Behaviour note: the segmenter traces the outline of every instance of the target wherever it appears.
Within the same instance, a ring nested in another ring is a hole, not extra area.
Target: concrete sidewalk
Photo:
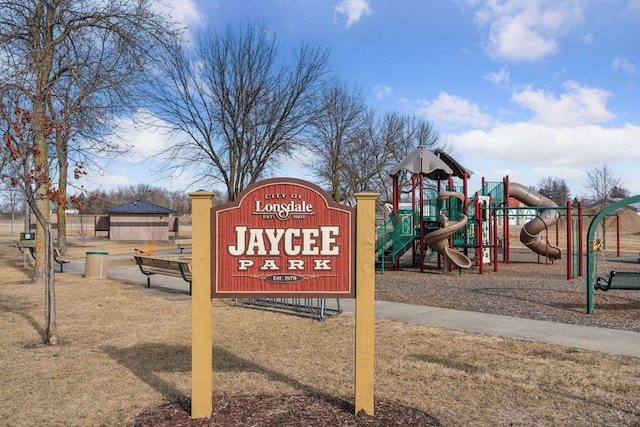
[[[640,333],[620,330],[567,324],[518,318],[496,315],[382,301],[376,301],[375,306],[376,317],[423,325],[509,338],[547,343],[557,345],[629,356],[640,358]],[[107,278],[142,284],[140,291],[172,299],[191,298],[188,294],[188,284],[180,278],[158,275],[151,276],[151,289],[146,289],[146,276],[142,274],[130,255],[109,256],[115,265],[107,268]],[[70,263],[64,265],[65,273],[84,275],[84,259],[75,259]],[[340,304],[344,312],[355,312],[355,299],[341,299]],[[336,308],[335,300],[327,299],[327,308]],[[159,255],[179,256],[176,252],[161,252]],[[125,259],[131,259],[130,266],[126,263]]]
[[[534,320],[497,315],[406,304],[382,301],[375,301],[375,308],[376,317],[429,326],[434,326],[463,331],[502,337],[533,341],[627,356],[640,357],[640,333],[620,330]],[[344,311],[354,311],[355,300],[341,300],[341,306]]]

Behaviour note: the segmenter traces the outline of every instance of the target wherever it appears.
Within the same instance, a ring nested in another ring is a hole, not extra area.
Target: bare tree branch
[[[168,124],[170,133],[181,138],[168,152],[174,164],[191,168],[206,179],[225,184],[228,199],[233,200],[242,189],[264,176],[269,167],[290,153],[299,136],[313,115],[312,102],[317,93],[319,82],[326,71],[328,56],[324,50],[304,45],[296,51],[291,64],[280,60],[275,39],[269,36],[264,25],[250,25],[239,31],[228,28],[224,33],[210,32],[199,38],[194,52],[187,51],[183,46],[176,44],[168,52],[163,70],[163,84],[153,86],[148,94],[155,116]]]

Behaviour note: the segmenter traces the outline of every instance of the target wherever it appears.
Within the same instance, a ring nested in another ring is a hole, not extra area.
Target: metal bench
[[[66,258],[61,255],[60,250],[59,248],[54,248],[54,261],[60,265],[60,271],[62,274],[63,270],[63,265],[70,262],[70,259]]]
[[[184,259],[171,259],[165,258],[149,257],[134,255],[134,258],[141,272],[147,276],[147,288],[151,287],[150,276],[154,274],[169,275],[167,276],[179,277],[189,283],[189,295],[191,295],[192,289],[192,280],[191,261]]]
[[[35,259],[35,240],[21,240],[16,242],[16,246],[21,253],[26,254],[25,250],[28,250],[33,258]]]
[[[192,239],[175,239],[174,241],[180,250],[181,255],[182,254],[184,249],[191,248],[192,246]]]
[[[611,271],[608,278],[602,277],[598,277],[594,286],[596,290],[606,291],[610,289],[635,290],[640,290],[640,272],[631,272]]]

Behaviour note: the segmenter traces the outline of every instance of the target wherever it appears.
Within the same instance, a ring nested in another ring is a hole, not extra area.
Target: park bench
[[[25,254],[25,250],[28,249],[33,259],[35,259],[35,240],[24,240],[16,242],[16,245],[21,253]],[[60,272],[63,272],[63,265],[70,262],[70,259],[65,257],[61,255],[60,249],[54,246],[54,261],[60,265]]]
[[[180,253],[182,254],[184,249],[191,248],[192,246],[192,239],[176,239],[174,240],[179,250],[180,248]]]
[[[154,274],[169,275],[167,276],[179,277],[189,283],[189,295],[191,295],[192,287],[192,280],[191,261],[184,259],[172,259],[142,256],[138,255],[134,255],[134,258],[141,272],[147,276],[147,288],[151,287],[150,276]]]
[[[23,254],[25,254],[25,250],[28,250],[33,258],[34,260],[35,258],[35,241],[33,240],[21,240],[16,242],[16,245],[19,251]]]
[[[602,277],[598,277],[594,286],[596,290],[606,291],[610,289],[636,290],[640,290],[640,272],[631,272],[611,271],[608,278]]]
[[[63,265],[70,262],[70,259],[66,258],[61,255],[60,250],[59,248],[54,248],[54,261],[60,265],[60,271],[62,274],[63,270]]]

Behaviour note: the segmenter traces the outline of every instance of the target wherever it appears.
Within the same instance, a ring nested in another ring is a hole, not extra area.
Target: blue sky
[[[586,194],[586,172],[606,164],[632,194],[640,194],[640,0],[237,0],[217,1],[169,0],[174,16],[193,32],[211,25],[217,29],[254,22],[265,22],[285,52],[305,42],[328,47],[334,73],[347,82],[360,86],[370,105],[379,112],[392,111],[411,112],[424,115],[439,131],[442,139],[456,148],[456,159],[475,172],[470,183],[471,192],[479,189],[481,177],[494,182],[509,174],[511,181],[537,186],[544,177],[564,178],[573,195]],[[141,182],[191,192],[188,175],[171,177],[139,172],[151,167],[146,155],[166,143],[159,134],[131,128],[125,135],[135,147],[129,160],[110,163],[108,176],[91,178],[106,189]],[[292,169],[297,177],[308,178]]]

